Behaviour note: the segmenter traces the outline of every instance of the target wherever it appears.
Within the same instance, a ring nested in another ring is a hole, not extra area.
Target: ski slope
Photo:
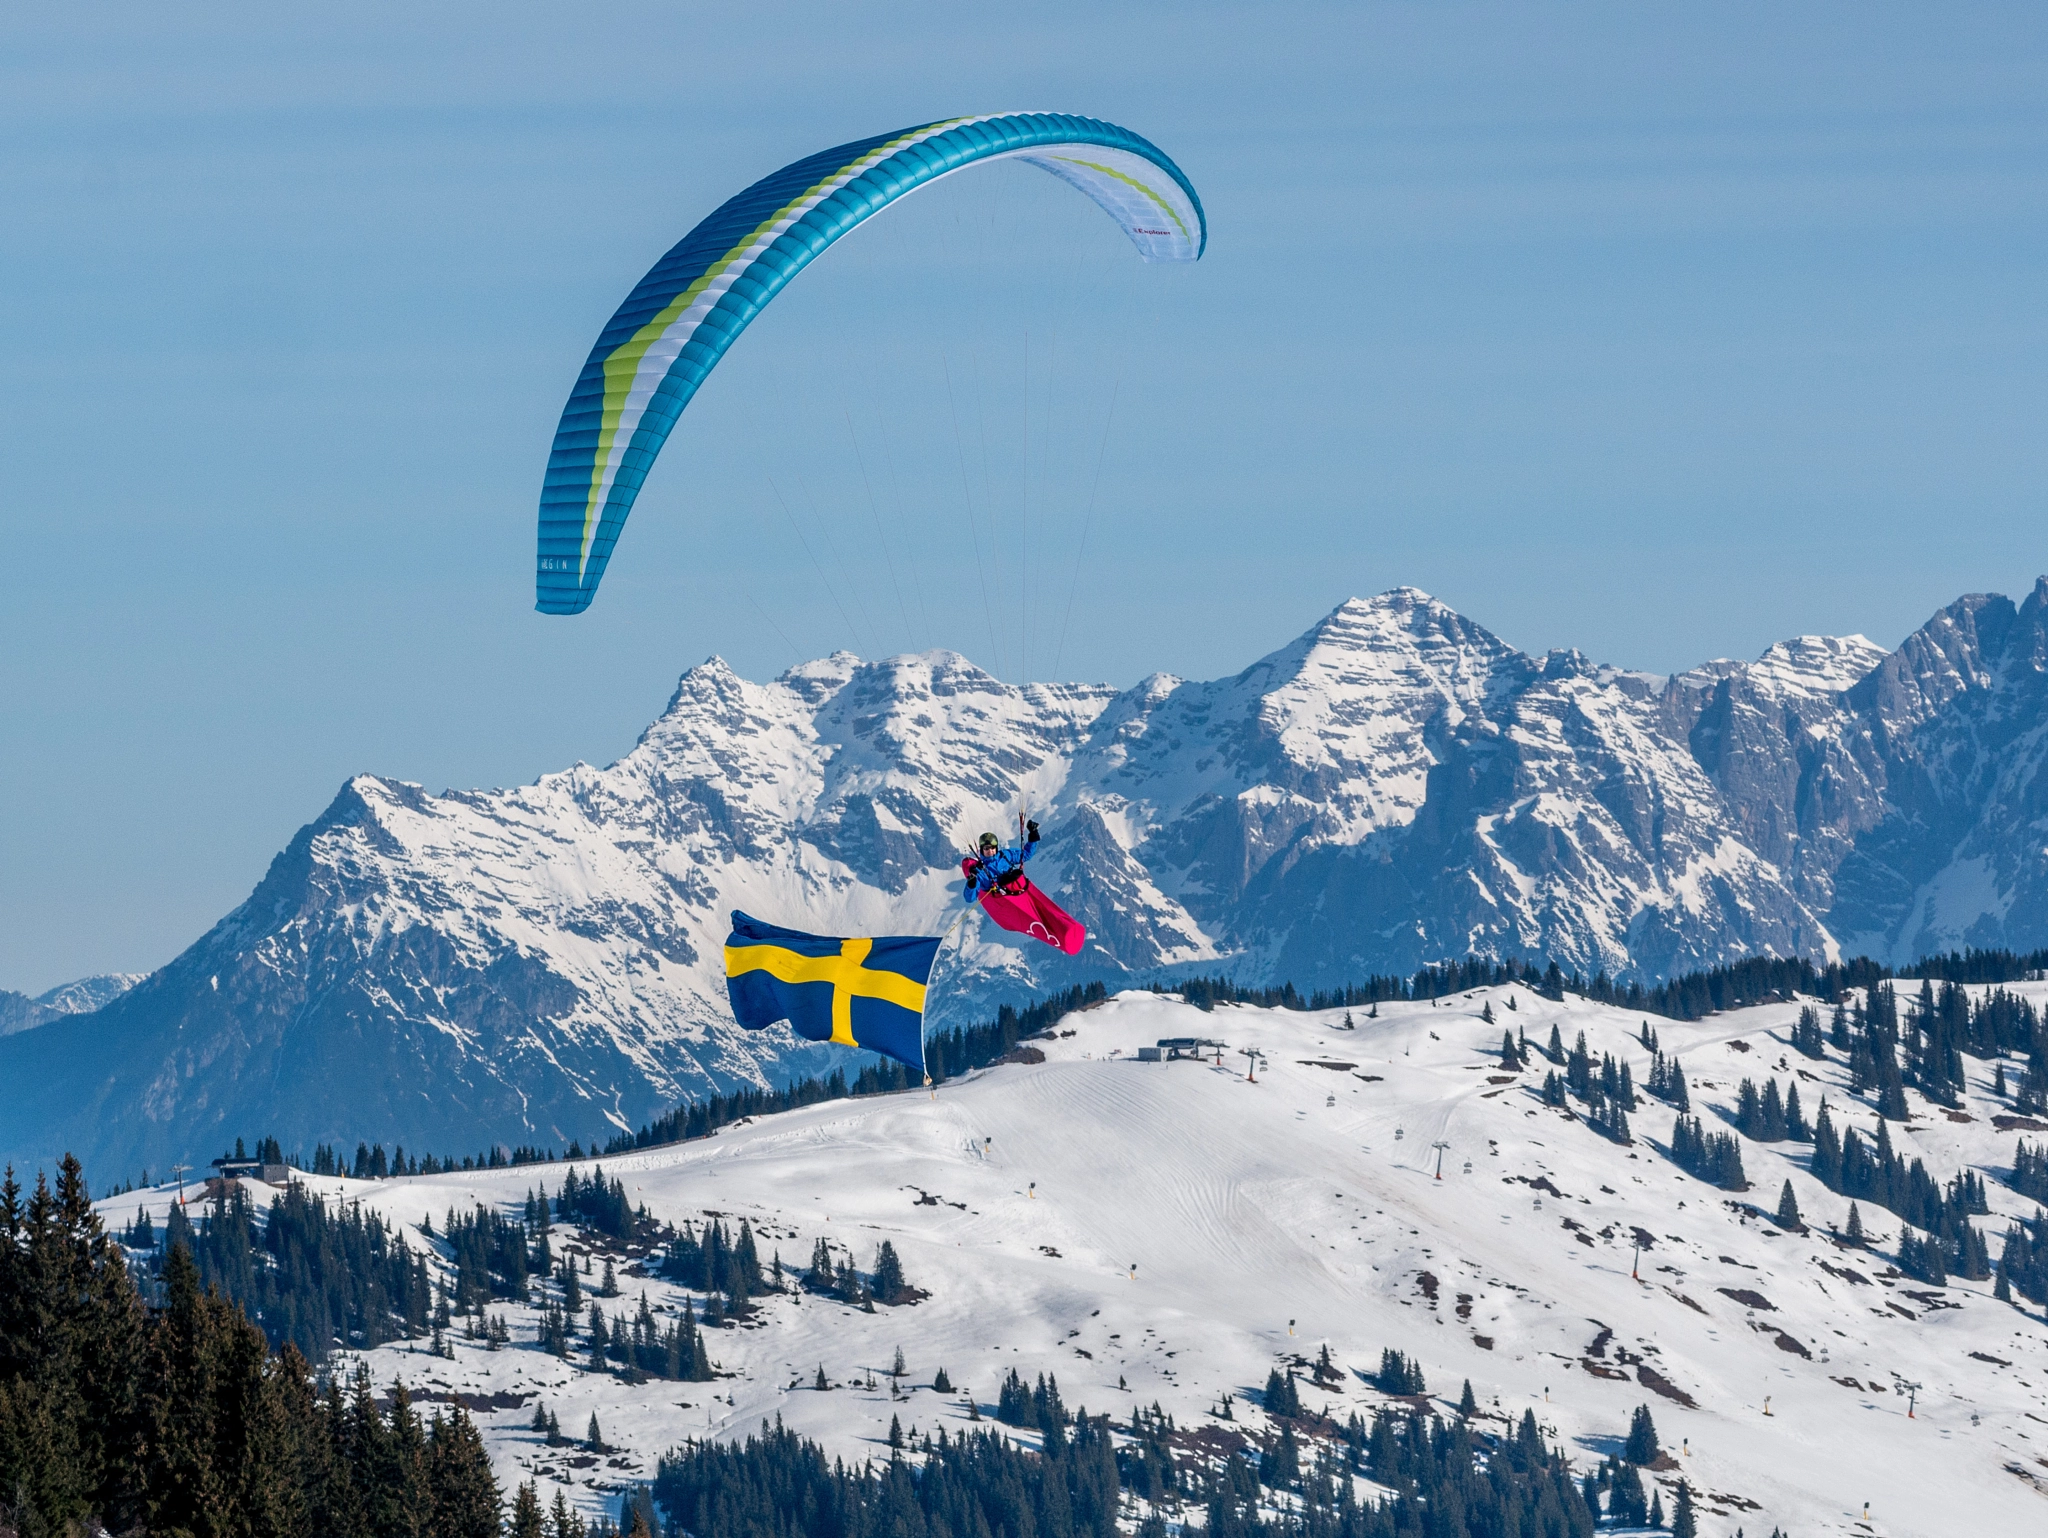
[[[1414,1355],[1446,1405],[1468,1377],[1487,1413],[1534,1411],[1584,1466],[1618,1448],[1634,1405],[1649,1403],[1674,1466],[1657,1475],[1668,1511],[1680,1476],[1701,1500],[1702,1533],[2022,1534],[2048,1525],[2048,1357],[2039,1309],[1995,1303],[1986,1282],[1930,1290],[1887,1271],[1899,1220],[1865,1206],[1873,1251],[1842,1249],[1826,1235],[1849,1206],[1804,1173],[1809,1145],[1742,1143],[1752,1190],[1736,1199],[1680,1172],[1663,1154],[1674,1113],[1645,1096],[1624,1149],[1538,1099],[1546,1062],[1503,1076],[1485,1007],[1541,1045],[1554,1024],[1648,1073],[1637,1015],[1576,1000],[1557,1005],[1515,987],[1364,1013],[1215,1009],[1133,992],[1065,1019],[1037,1064],[1004,1064],[938,1090],[822,1105],[730,1128],[709,1139],[603,1162],[660,1219],[752,1221],[762,1255],[799,1271],[820,1235],[867,1269],[888,1237],[926,1301],[867,1314],[796,1292],[760,1300],[759,1325],[707,1332],[716,1383],[627,1385],[539,1351],[536,1308],[505,1305],[514,1345],[497,1353],[458,1338],[452,1363],[399,1344],[368,1355],[378,1380],[519,1401],[479,1415],[504,1484],[537,1476],[593,1506],[683,1438],[741,1435],[775,1415],[849,1459],[883,1455],[891,1415],[923,1431],[964,1422],[969,1392],[989,1414],[1003,1373],[1055,1373],[1067,1405],[1118,1416],[1157,1400],[1184,1425],[1209,1423],[1223,1393],[1237,1396],[1235,1430],[1261,1433],[1256,1394],[1273,1366],[1301,1362],[1303,1401],[1342,1418],[1384,1401],[1365,1381],[1386,1346]],[[1838,1059],[1809,1063],[1786,1047],[1796,1004],[1653,1025],[1688,1073],[1695,1113],[1732,1112],[1741,1076],[1798,1078],[1809,1119],[1825,1094],[1839,1128],[1873,1125]],[[2002,1182],[2018,1132],[1993,1127],[1988,1063],[1960,1122],[1920,1099],[1894,1145],[1944,1180],[1968,1164],[1988,1174],[1994,1260],[2010,1213],[2031,1212]],[[308,1179],[410,1226],[478,1201],[516,1208],[531,1186],[559,1184],[560,1165],[374,1182]],[[575,1438],[596,1412],[613,1457],[547,1449],[528,1427],[536,1394]],[[1222,1061],[1138,1063],[1135,1049],[1174,1035],[1223,1038]],[[625,1274],[606,1312],[680,1305],[671,1285]],[[1809,1231],[1791,1235],[1760,1219],[1789,1175]],[[1305,1368],[1325,1342],[1346,1373],[1340,1390],[1312,1386]],[[899,1346],[909,1365],[899,1403],[885,1373]],[[1647,1386],[1646,1370],[1697,1403],[1689,1409]],[[927,1386],[942,1366],[962,1392],[942,1397]],[[134,1194],[105,1203],[111,1221],[132,1215]],[[1630,1276],[1635,1228],[1651,1239]],[[1243,1047],[1267,1055],[1250,1083]],[[1921,1384],[1912,1419],[1899,1381]],[[556,1251],[580,1241],[558,1225]]]

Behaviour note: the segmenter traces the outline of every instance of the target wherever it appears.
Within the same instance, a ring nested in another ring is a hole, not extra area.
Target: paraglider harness
[[[986,890],[1006,896],[1015,896],[1028,889],[1030,884],[1021,867],[1041,838],[1037,821],[1025,819],[1023,844],[1015,855],[1006,859],[1007,851],[999,850],[988,856],[981,856],[978,848],[963,860],[963,869],[969,880],[965,900],[971,904]],[[993,865],[998,867],[991,876],[986,874]]]

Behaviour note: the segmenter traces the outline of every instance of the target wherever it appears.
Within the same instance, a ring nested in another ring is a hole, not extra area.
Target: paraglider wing
[[[1117,221],[1147,261],[1196,261],[1206,246],[1206,221],[1193,187],[1169,158],[1142,137],[1109,123],[1058,114],[1022,113],[947,120],[830,149],[794,163],[747,188],[706,218],[656,264],[616,312],[590,354],[561,417],[544,484],[539,515],[536,607],[543,613],[574,614],[588,607],[645,476],[682,411],[733,340],[793,276],[840,237],[900,197],[942,176],[990,160],[1016,158],[1046,170],[1087,194]]]

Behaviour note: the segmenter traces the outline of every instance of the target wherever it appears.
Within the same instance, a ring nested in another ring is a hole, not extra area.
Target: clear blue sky
[[[1349,596],[1414,583],[1516,643],[1662,671],[1809,631],[1862,631],[1889,645],[1963,591],[2022,591],[2047,564],[2048,14],[2039,5],[1534,5],[537,6],[493,5],[72,6],[0,22],[0,534],[12,577],[0,623],[0,986],[36,991],[85,972],[158,966],[249,892],[269,857],[358,770],[449,786],[502,784],[625,750],[685,667],[716,651],[754,678],[835,647],[953,646],[1004,672],[1106,680],[1233,672]],[[1078,111],[1132,125],[1174,154],[1204,195],[1214,238],[1198,269],[1164,275],[1128,260],[1086,205],[1017,167],[922,193],[807,272],[735,350],[656,470],[595,609],[571,621],[532,613],[533,515],[550,433],[583,355],[614,304],[665,247],[732,190],[813,148],[948,114],[1018,108]],[[972,448],[992,538],[1026,539],[1001,441],[1040,478],[1036,549],[988,557],[1015,593],[986,608],[950,501]],[[935,368],[984,416],[964,429]],[[845,547],[801,555],[791,528]]]

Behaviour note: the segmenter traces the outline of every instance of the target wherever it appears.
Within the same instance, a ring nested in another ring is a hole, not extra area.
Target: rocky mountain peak
[[[1779,698],[1807,698],[1844,692],[1870,673],[1886,656],[1884,649],[1860,634],[1841,637],[1814,635],[1796,637],[1770,646],[1744,670],[1748,681],[1758,692]]]

